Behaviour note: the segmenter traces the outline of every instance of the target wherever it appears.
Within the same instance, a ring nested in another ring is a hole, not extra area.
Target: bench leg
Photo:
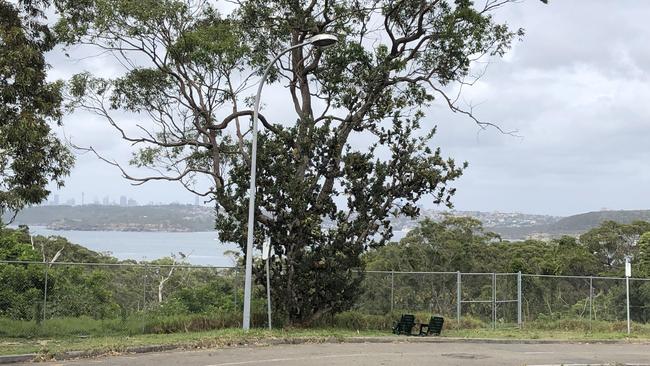
[[[428,324],[420,324],[419,335],[420,336],[424,336],[428,335],[428,328],[429,328]],[[426,332],[422,330],[424,329],[422,328],[426,328]]]

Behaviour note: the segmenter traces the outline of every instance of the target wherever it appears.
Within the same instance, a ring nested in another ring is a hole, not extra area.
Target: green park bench
[[[428,324],[424,323],[420,324],[419,333],[420,336],[435,335],[440,336],[444,323],[444,317],[432,316]]]
[[[397,335],[403,334],[407,335],[411,335],[412,329],[415,325],[415,316],[410,314],[403,314],[398,322],[392,327],[392,332]]]

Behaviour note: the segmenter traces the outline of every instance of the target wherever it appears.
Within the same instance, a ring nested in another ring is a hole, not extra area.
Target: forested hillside
[[[555,232],[561,232],[565,230],[571,232],[587,231],[600,225],[605,221],[614,221],[620,223],[628,224],[634,221],[642,220],[643,221],[650,221],[650,210],[606,210],[602,211],[598,211],[585,213],[562,218],[549,227]]]
[[[543,224],[523,225],[484,225],[492,231],[499,233],[502,237],[513,240],[521,240],[531,238],[540,238],[544,239],[559,238],[564,235],[578,236],[601,225],[604,221],[614,221],[620,223],[627,224],[637,221],[650,221],[650,210],[603,210],[574,215],[558,219],[548,223]]]

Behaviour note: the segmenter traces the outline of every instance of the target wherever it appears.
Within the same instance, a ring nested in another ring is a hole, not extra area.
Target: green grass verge
[[[58,353],[69,351],[87,351],[91,350],[100,353],[122,352],[131,347],[151,345],[177,345],[184,348],[196,348],[217,347],[252,344],[262,345],[271,343],[275,340],[284,340],[301,339],[312,342],[322,342],[333,338],[338,340],[349,337],[389,335],[384,331],[356,331],[341,329],[310,329],[270,330],[255,329],[245,332],[240,329],[221,329],[212,331],[163,334],[146,334],[130,336],[104,336],[81,338],[76,337],[28,339],[0,338],[0,355],[35,353],[47,358]]]
[[[236,323],[241,319],[239,314],[205,314],[145,317],[133,317],[125,319],[97,320],[85,317],[49,319],[38,325],[34,322],[0,319],[0,355],[12,354],[35,353],[47,358],[58,353],[69,351],[93,351],[99,353],[123,352],[130,347],[150,345],[176,345],[186,348],[218,347],[226,345],[253,344],[267,344],[279,339],[287,341],[298,338],[315,342],[359,336],[392,336],[390,329],[394,320],[398,318],[397,314],[381,315],[370,315],[357,312],[345,312],[324,320],[319,324],[313,324],[311,329],[284,329],[270,331],[256,328],[248,332],[241,331]],[[650,324],[633,323],[631,336],[626,336],[626,322],[589,321],[582,319],[567,319],[526,322],[524,329],[507,328],[500,323],[495,330],[490,329],[490,325],[478,319],[468,317],[462,319],[460,325],[452,319],[446,319],[443,337],[509,339],[542,339],[583,341],[606,340],[650,340]],[[418,322],[425,322],[430,314],[417,313]],[[256,320],[253,324],[262,324],[262,320]]]
[[[593,332],[588,332],[576,330],[551,330],[529,329],[452,329],[445,332],[444,336],[471,339],[482,339],[527,340],[556,340],[579,341],[598,341],[621,340],[636,340],[641,341],[646,340],[650,341],[650,335],[646,334],[632,334],[628,335],[624,332],[607,332],[603,331]]]
[[[221,329],[212,331],[163,334],[145,334],[130,336],[101,336],[46,338],[30,339],[0,338],[0,355],[34,353],[39,354],[41,358],[47,359],[57,354],[68,351],[91,351],[101,354],[125,352],[130,347],[153,345],[174,345],[188,349],[245,345],[266,345],[278,340],[289,342],[298,339],[308,342],[322,342],[334,339],[339,340],[351,337],[359,337],[394,336],[386,330],[377,331],[357,331],[345,329],[289,329],[273,330],[253,329],[248,332],[237,329]],[[540,339],[586,341],[607,340],[650,340],[650,334],[633,334],[629,337],[623,332],[586,332],[575,330],[521,329],[447,329],[442,337],[506,339]]]
[[[394,336],[386,331],[357,331],[345,329],[306,329],[270,330],[254,329],[246,333],[240,329],[221,329],[212,331],[163,334],[145,334],[130,336],[92,336],[83,338],[75,337],[27,339],[0,338],[0,355],[34,353],[39,354],[41,358],[47,359],[57,354],[68,351],[92,351],[99,354],[120,353],[131,347],[154,345],[173,345],[189,349],[243,345],[266,345],[278,340],[288,341],[299,339],[309,342],[322,342],[334,339],[339,340],[351,337],[359,337]],[[607,340],[650,340],[650,334],[633,334],[629,337],[623,332],[586,332],[573,330],[507,329],[449,329],[444,332],[443,337],[507,339],[540,339],[586,341]]]

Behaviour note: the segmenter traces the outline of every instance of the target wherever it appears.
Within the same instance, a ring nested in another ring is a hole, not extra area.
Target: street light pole
[[[252,263],[254,218],[255,210],[256,178],[256,162],[258,121],[259,107],[262,88],[270,70],[277,60],[286,53],[294,49],[311,44],[317,47],[325,47],[330,46],[337,42],[337,37],[329,34],[318,34],[299,44],[290,47],[284,50],[268,63],[259,83],[254,106],[252,129],[251,171],[250,176],[249,201],[249,212],[248,219],[245,271],[244,305],[242,326],[244,330],[250,329],[250,308],[252,284]]]

